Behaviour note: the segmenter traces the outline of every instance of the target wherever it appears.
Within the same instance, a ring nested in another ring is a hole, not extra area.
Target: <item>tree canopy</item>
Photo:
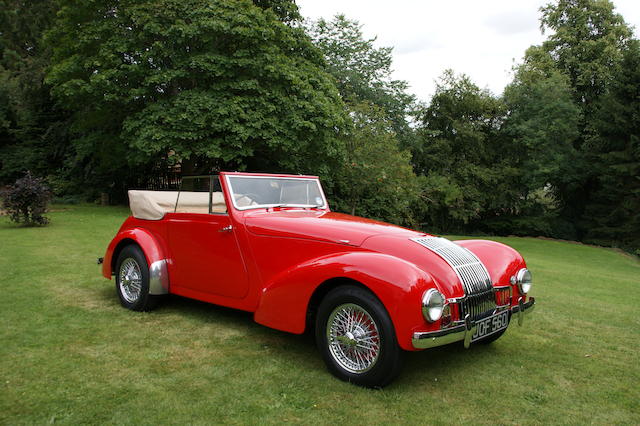
[[[55,48],[47,82],[52,85],[54,95],[74,111],[74,124],[78,140],[96,150],[113,148],[121,156],[118,143],[127,150],[126,159],[132,164],[144,162],[151,158],[162,160],[170,153],[177,159],[196,163],[201,169],[234,168],[273,169],[327,173],[331,161],[338,161],[343,152],[339,135],[346,119],[338,93],[329,75],[324,72],[322,56],[301,29],[285,25],[271,8],[264,9],[247,0],[187,0],[120,1],[104,0],[85,1],[63,0],[55,29],[49,33],[48,40]]]
[[[207,173],[222,169],[320,174],[334,209],[423,228],[430,232],[541,235],[619,246],[640,254],[640,92],[640,46],[632,31],[609,0],[553,0],[540,9],[540,27],[547,39],[527,49],[503,94],[492,94],[464,75],[445,70],[432,99],[418,104],[407,82],[394,78],[392,48],[379,46],[375,37],[365,38],[361,23],[339,14],[330,20],[305,21],[293,0],[78,0],[34,1],[5,0],[0,10],[0,184],[8,185],[28,170],[45,180],[56,196],[95,199],[103,191],[124,202],[127,187],[149,186],[148,178],[179,170],[184,174]]]
[[[357,21],[346,18],[344,15],[338,14],[330,21],[323,19],[306,24],[308,31],[314,43],[322,52],[326,61],[326,69],[334,78],[338,89],[345,103],[354,105],[363,102],[367,102],[375,106],[392,125],[402,144],[408,146],[413,135],[408,120],[415,108],[415,97],[408,92],[408,82],[392,78],[392,47],[375,47],[376,38],[366,39],[363,34],[362,27]]]
[[[426,177],[427,222],[439,230],[460,229],[473,220],[481,218],[483,213],[500,205],[499,197],[505,199],[513,196],[509,189],[503,186],[505,173],[511,173],[509,164],[505,160],[507,153],[504,148],[500,131],[505,112],[504,105],[488,91],[479,88],[465,75],[457,76],[449,69],[442,76],[429,106],[425,108],[421,116],[414,156],[414,163],[417,171]]]

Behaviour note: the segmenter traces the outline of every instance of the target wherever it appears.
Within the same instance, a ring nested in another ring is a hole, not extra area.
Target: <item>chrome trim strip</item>
[[[159,295],[168,294],[169,286],[169,278],[166,259],[163,259],[152,263],[149,268],[149,294],[154,295]]]
[[[240,211],[252,209],[277,207],[280,204],[271,204],[253,205],[240,207],[236,204],[235,195],[230,179],[236,177],[255,179],[273,179],[292,180],[296,179],[300,180],[313,181],[317,183],[321,195],[323,199],[323,206],[311,205],[299,205],[289,204],[290,207],[294,207],[307,208],[316,207],[320,209],[328,209],[328,204],[322,186],[318,178],[307,178],[292,176],[262,176],[240,175],[224,175],[226,180],[227,187],[229,191],[231,201],[235,209]]]
[[[465,348],[469,348],[471,339],[475,332],[476,324],[467,313],[463,325],[457,321],[453,324],[458,324],[445,329],[428,332],[413,332],[412,346],[417,349],[424,349],[448,344],[459,341],[464,341]],[[522,326],[522,318],[533,310],[535,306],[535,298],[531,297],[526,303],[520,300],[518,305],[511,307],[511,319],[513,319],[513,315],[517,315],[517,323]],[[510,320],[509,326],[512,324]]]

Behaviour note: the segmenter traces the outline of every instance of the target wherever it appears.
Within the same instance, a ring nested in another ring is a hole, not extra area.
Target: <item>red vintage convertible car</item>
[[[161,295],[173,294],[252,312],[256,322],[283,331],[299,334],[314,328],[318,346],[329,370],[338,377],[363,386],[376,387],[387,385],[400,371],[402,351],[414,351],[460,341],[466,346],[497,340],[514,320],[521,325],[525,314],[533,309],[535,301],[530,297],[531,275],[519,253],[500,243],[482,240],[454,241],[372,220],[331,212],[318,178],[313,176],[236,173],[221,173],[217,176],[183,178],[180,191],[129,191],[130,204],[133,215],[126,220],[109,246],[103,261],[103,275],[110,279],[114,274],[117,293],[123,307],[139,311],[152,309]]]

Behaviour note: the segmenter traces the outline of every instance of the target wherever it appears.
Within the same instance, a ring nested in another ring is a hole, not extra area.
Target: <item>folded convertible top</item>
[[[128,190],[130,208],[132,213],[135,218],[149,220],[161,220],[167,212],[196,213],[209,213],[209,192],[173,191]],[[223,213],[227,211],[222,192],[212,192],[212,212],[217,213]]]

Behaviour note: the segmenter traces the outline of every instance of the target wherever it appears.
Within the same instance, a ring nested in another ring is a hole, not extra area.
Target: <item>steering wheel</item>
[[[236,202],[241,202],[239,201],[246,198],[249,201],[247,205],[256,205],[258,204],[257,200],[259,197],[257,194],[253,193],[245,193],[243,194],[237,194],[240,195],[236,198]]]

